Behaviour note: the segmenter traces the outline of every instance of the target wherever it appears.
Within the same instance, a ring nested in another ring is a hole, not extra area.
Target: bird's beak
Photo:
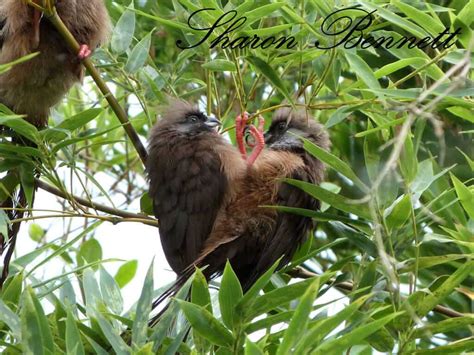
[[[205,122],[203,123],[207,126],[211,128],[213,128],[221,125],[221,123],[217,118],[213,116],[209,116]]]
[[[33,27],[33,48],[35,49],[39,46],[40,38],[40,26],[43,13],[35,8],[33,10],[33,17],[32,21]],[[33,0],[33,2],[39,4],[37,3],[41,0]]]

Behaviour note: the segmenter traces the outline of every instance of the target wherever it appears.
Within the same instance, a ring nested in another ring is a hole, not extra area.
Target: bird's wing
[[[196,260],[202,250],[204,241],[210,234],[214,221],[227,189],[228,184],[227,179],[222,170],[220,161],[216,154],[209,150],[202,150],[187,158],[179,159],[173,159],[174,165],[162,163],[160,169],[161,173],[150,175],[150,186],[154,186],[150,191],[153,201],[155,214],[158,219],[162,246],[168,261],[173,270],[178,273],[191,263]]]
[[[306,239],[308,233],[313,226],[312,218],[289,213],[278,212],[275,227],[268,236],[262,251],[254,269],[245,279],[243,283],[244,289],[247,289],[277,261],[281,257],[280,267],[287,264],[291,259],[296,251]],[[284,206],[314,210],[319,209],[320,203],[312,197],[297,187],[282,182],[280,186],[274,203],[275,205]],[[304,166],[294,170],[289,178],[310,182],[314,180],[311,171]]]

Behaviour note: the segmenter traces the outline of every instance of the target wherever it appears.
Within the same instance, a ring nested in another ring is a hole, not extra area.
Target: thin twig
[[[38,187],[50,193],[62,198],[70,200],[71,199],[75,200],[78,203],[86,207],[92,208],[92,209],[113,215],[125,218],[134,219],[139,219],[141,223],[153,226],[158,226],[158,221],[144,214],[140,214],[129,212],[124,211],[117,209],[98,203],[90,201],[81,197],[75,196],[69,196],[62,191],[36,178],[35,182]]]

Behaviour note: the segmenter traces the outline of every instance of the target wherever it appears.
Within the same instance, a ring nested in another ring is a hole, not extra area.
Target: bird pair
[[[177,281],[167,292],[154,302],[155,307],[169,295],[179,289],[192,274],[196,266],[202,268],[207,280],[221,273],[228,259],[245,291],[281,257],[280,267],[289,262],[297,249],[305,240],[313,225],[312,218],[281,212],[267,206],[279,205],[314,210],[319,208],[319,202],[301,190],[284,182],[283,178],[292,178],[318,185],[323,179],[324,165],[304,149],[302,137],[327,150],[330,144],[327,132],[313,119],[308,119],[304,113],[285,109],[277,111],[265,136],[266,148],[260,151],[258,158],[249,164],[240,156],[245,153],[242,138],[246,116],[237,118],[238,150],[213,129],[219,123],[185,102],[175,102],[161,120],[153,127],[149,140],[149,157],[147,163],[147,171],[150,184],[149,194],[153,201],[154,212],[159,221],[160,238],[165,255],[171,267],[178,275]],[[251,129],[254,137],[259,137],[258,130]]]

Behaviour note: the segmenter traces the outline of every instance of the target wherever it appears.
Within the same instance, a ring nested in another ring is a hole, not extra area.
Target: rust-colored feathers
[[[263,206],[279,205],[317,210],[319,202],[297,188],[280,180],[284,178],[291,178],[319,184],[324,176],[324,165],[304,150],[300,135],[325,149],[329,149],[329,139],[324,129],[311,118],[307,120],[304,113],[281,110],[275,114],[266,136],[267,146],[252,166],[246,166],[235,148],[228,143],[214,131],[190,134],[184,127],[178,128],[177,122],[184,123],[183,116],[197,113],[189,108],[180,110],[174,108],[153,129],[150,139],[150,156],[148,164],[150,183],[150,194],[153,198],[156,214],[160,221],[160,233],[165,253],[173,268],[180,276],[177,284],[181,284],[194,272],[194,266],[202,267],[207,266],[203,271],[207,278],[220,274],[228,259],[246,291],[260,276],[281,257],[281,265],[290,261],[295,251],[304,241],[313,225],[311,218],[281,212]]]

